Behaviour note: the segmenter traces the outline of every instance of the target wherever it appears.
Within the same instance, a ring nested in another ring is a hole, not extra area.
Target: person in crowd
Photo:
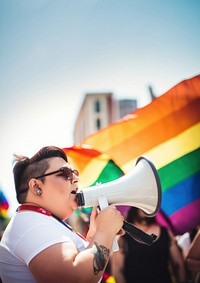
[[[185,233],[181,235],[177,235],[176,237],[177,243],[181,250],[184,258],[185,258],[185,257],[188,252],[191,242],[191,237],[189,232],[185,232]]]
[[[194,283],[200,283],[200,229],[198,226],[197,232],[190,246],[187,254],[185,258],[186,264],[187,267],[190,273],[191,282]]]
[[[184,260],[185,258],[188,253],[191,243],[193,240],[197,232],[198,228],[199,227],[196,227],[192,229],[193,230],[188,231],[183,234],[179,235],[176,236],[178,246],[179,246],[183,254]]]
[[[76,232],[67,224],[67,220],[72,214],[77,207],[77,192],[79,188],[79,175],[77,170],[72,168],[68,162],[67,156],[62,149],[52,146],[42,147],[33,157],[16,156],[16,163],[13,169],[15,186],[17,199],[20,205],[7,226],[1,240],[0,247],[0,277],[4,283],[33,283],[38,282],[43,283],[86,282],[93,283],[100,282],[110,257],[113,242],[116,235],[123,235],[124,231],[122,228],[124,218],[113,204],[98,213],[94,206],[91,216],[90,226],[87,234],[86,239]]]
[[[179,247],[177,245],[175,238],[170,231],[168,231],[165,227],[161,227],[156,221],[156,217],[146,217],[142,210],[131,206],[127,214],[126,220],[136,226],[141,230],[148,234],[153,234],[157,236],[156,240],[149,246],[135,240],[127,234],[119,239],[119,251],[113,253],[112,258],[112,273],[117,283],[161,283],[182,282],[186,282],[186,272],[183,257]]]

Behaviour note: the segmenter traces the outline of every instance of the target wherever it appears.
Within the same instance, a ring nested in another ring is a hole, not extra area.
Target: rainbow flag
[[[0,222],[2,222],[8,218],[8,214],[9,204],[4,193],[2,193],[4,192],[0,190]]]
[[[73,164],[73,165],[80,173],[80,187],[84,188],[95,185],[95,184],[108,182],[118,178],[125,174],[117,165],[116,165],[114,161],[110,159],[109,155],[92,148],[91,146],[76,146],[67,148],[63,148],[64,152],[65,152],[68,158],[69,163]]]
[[[161,211],[167,220],[166,225],[169,225],[175,234],[181,234],[192,229],[196,226],[200,224],[200,74],[195,77],[182,81],[171,89],[148,105],[131,113],[115,123],[87,137],[82,142],[79,148],[75,151],[71,152],[71,156],[76,159],[78,164],[81,168],[84,181],[89,186],[99,180],[98,177],[100,173],[110,159],[119,171],[113,178],[118,178],[122,172],[126,173],[134,168],[137,158],[142,155],[147,155],[157,168],[161,180],[162,190],[162,198]],[[79,158],[86,147],[89,149],[86,160],[89,166],[84,167]],[[91,146],[93,154],[88,153]],[[108,170],[110,175],[112,170]],[[78,158],[78,150],[80,154]]]

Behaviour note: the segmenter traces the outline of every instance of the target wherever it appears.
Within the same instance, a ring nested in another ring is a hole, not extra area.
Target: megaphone
[[[104,184],[100,184],[90,187],[84,189],[77,193],[77,200],[78,206],[87,207],[99,206],[99,201],[102,196],[106,197],[108,204],[113,204],[118,206],[123,205],[136,207],[140,209],[144,212],[146,216],[151,217],[156,215],[160,208],[161,204],[161,186],[159,177],[156,169],[153,163],[146,156],[141,156],[137,159],[135,167],[132,171],[121,177],[113,181]]]

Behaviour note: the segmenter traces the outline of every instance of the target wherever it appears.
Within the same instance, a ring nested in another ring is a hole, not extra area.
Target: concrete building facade
[[[121,118],[137,108],[137,101],[133,99],[115,100],[112,93],[89,93],[91,94],[86,94],[80,110],[77,117],[75,124],[74,131],[73,136],[74,134],[74,144],[78,144],[87,136],[105,127]]]

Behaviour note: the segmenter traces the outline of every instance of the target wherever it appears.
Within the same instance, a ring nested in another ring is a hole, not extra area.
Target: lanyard
[[[87,241],[86,238],[76,231],[69,225],[56,216],[51,213],[43,208],[32,205],[23,205],[25,204],[18,206],[17,212],[19,211],[23,211],[27,210],[30,211],[34,211],[50,217],[50,216],[54,218],[58,221],[63,225],[73,232],[75,233],[81,238],[86,241]]]

